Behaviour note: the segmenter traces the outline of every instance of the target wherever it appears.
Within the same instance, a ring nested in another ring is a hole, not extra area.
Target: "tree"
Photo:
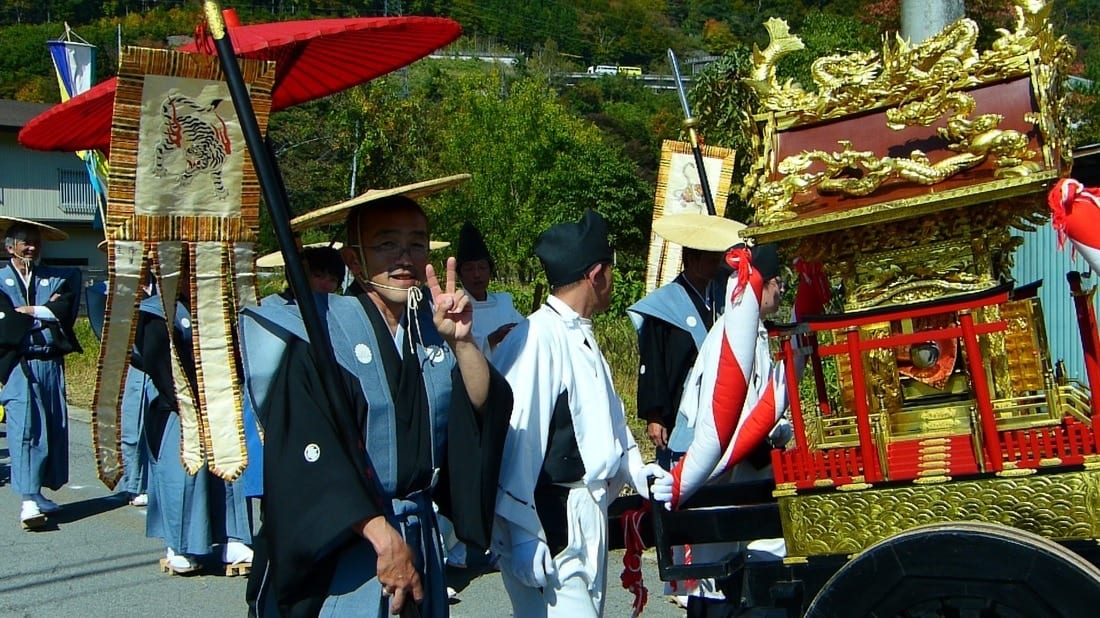
[[[733,48],[737,43],[736,39],[729,27],[727,23],[708,18],[703,27],[702,40],[705,48],[708,53],[715,54],[721,54]]]
[[[585,80],[563,91],[562,100],[568,108],[598,127],[607,141],[619,145],[627,156],[636,163],[641,177],[651,183],[655,183],[660,157],[660,145],[663,140],[677,138],[682,119],[676,95],[670,91],[652,91],[637,80],[626,76],[610,76],[598,79]]]
[[[755,100],[752,91],[740,81],[749,74],[751,53],[745,46],[738,46],[707,67],[703,73],[697,76],[690,93],[694,113],[699,119],[701,133],[708,143],[734,149],[736,153],[733,174],[734,189],[739,188],[750,172],[754,154],[751,137],[753,131],[748,114]],[[720,212],[724,207],[727,216],[745,222],[751,220],[752,210],[742,197],[731,191],[727,205],[715,204]]]
[[[543,74],[511,75],[476,61],[439,61],[411,66],[406,75],[395,73],[342,94],[274,114],[269,133],[277,151],[294,211],[301,213],[347,198],[352,153],[359,152],[358,192],[463,172],[472,173],[473,179],[461,188],[445,192],[424,201],[432,216],[434,239],[456,240],[463,221],[470,220],[484,230],[502,277],[528,283],[542,273],[532,249],[538,234],[554,223],[578,218],[585,207],[593,207],[608,217],[623,272],[641,272],[648,239],[653,187],[640,177],[637,166],[616,146],[609,145],[598,129],[564,107]],[[331,239],[338,229],[316,230],[307,240]],[[263,236],[261,246],[272,247],[272,239]]]
[[[468,171],[474,176],[467,189],[442,196],[430,206],[442,237],[455,238],[462,222],[468,219],[484,230],[493,230],[486,237],[503,276],[528,282],[542,272],[532,252],[538,234],[554,223],[577,219],[585,208],[595,208],[607,217],[625,270],[640,270],[648,235],[652,189],[639,178],[634,166],[621,152],[605,143],[597,130],[566,111],[546,81],[534,75],[515,81],[503,97],[499,72],[488,71],[452,77],[443,85],[440,106],[426,128],[439,149],[434,174]]]

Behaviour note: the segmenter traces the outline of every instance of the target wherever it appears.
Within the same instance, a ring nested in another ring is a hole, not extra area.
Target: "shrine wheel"
[[[810,604],[806,618],[889,617],[1027,618],[1050,617],[1078,618],[1098,615],[1100,604],[1100,569],[1079,555],[1044,537],[1008,527],[983,523],[959,522],[918,527],[877,543],[852,559],[832,576]]]

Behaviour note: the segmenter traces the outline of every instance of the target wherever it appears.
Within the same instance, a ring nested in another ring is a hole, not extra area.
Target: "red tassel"
[[[620,577],[623,588],[631,592],[635,596],[632,605],[632,618],[635,618],[641,614],[648,600],[648,590],[645,586],[641,565],[641,556],[646,547],[641,537],[640,526],[642,517],[651,511],[651,505],[650,501],[644,501],[641,508],[624,512],[621,519],[623,528],[625,550],[623,557],[624,569]]]
[[[1048,194],[1048,205],[1051,209],[1052,219],[1052,226],[1057,232],[1058,249],[1063,250],[1067,235],[1066,230],[1068,222],[1068,217],[1078,193],[1085,187],[1079,182],[1070,178],[1065,178],[1058,181]]]
[[[821,264],[817,262],[808,262],[797,257],[793,262],[794,268],[799,276],[798,287],[794,301],[795,319],[800,320],[809,315],[819,315],[823,313],[826,305],[831,301],[831,290],[828,279]]]
[[[746,247],[736,247],[728,250],[725,256],[725,260],[727,264],[733,271],[731,277],[735,276],[735,283],[730,294],[730,299],[735,299],[741,295],[748,284],[749,278],[752,271],[751,264],[751,251]]]

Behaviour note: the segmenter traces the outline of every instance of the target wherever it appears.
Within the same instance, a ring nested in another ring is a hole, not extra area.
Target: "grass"
[[[644,460],[649,461],[655,459],[655,448],[646,436],[646,425],[637,416],[637,382],[639,358],[637,343],[637,336],[631,321],[627,316],[607,316],[597,317],[594,330],[600,347],[611,369],[613,382],[617,392],[624,403],[627,422],[641,451]]]
[[[100,345],[91,329],[89,320],[85,317],[80,317],[73,326],[78,340],[83,349],[83,353],[68,355],[65,360],[65,368],[67,399],[68,403],[73,406],[88,409],[92,408]]]

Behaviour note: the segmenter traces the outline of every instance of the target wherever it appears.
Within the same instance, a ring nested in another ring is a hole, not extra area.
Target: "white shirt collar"
[[[550,295],[547,299],[546,304],[557,313],[566,321],[582,320],[581,316],[571,307],[564,301],[554,295]]]

